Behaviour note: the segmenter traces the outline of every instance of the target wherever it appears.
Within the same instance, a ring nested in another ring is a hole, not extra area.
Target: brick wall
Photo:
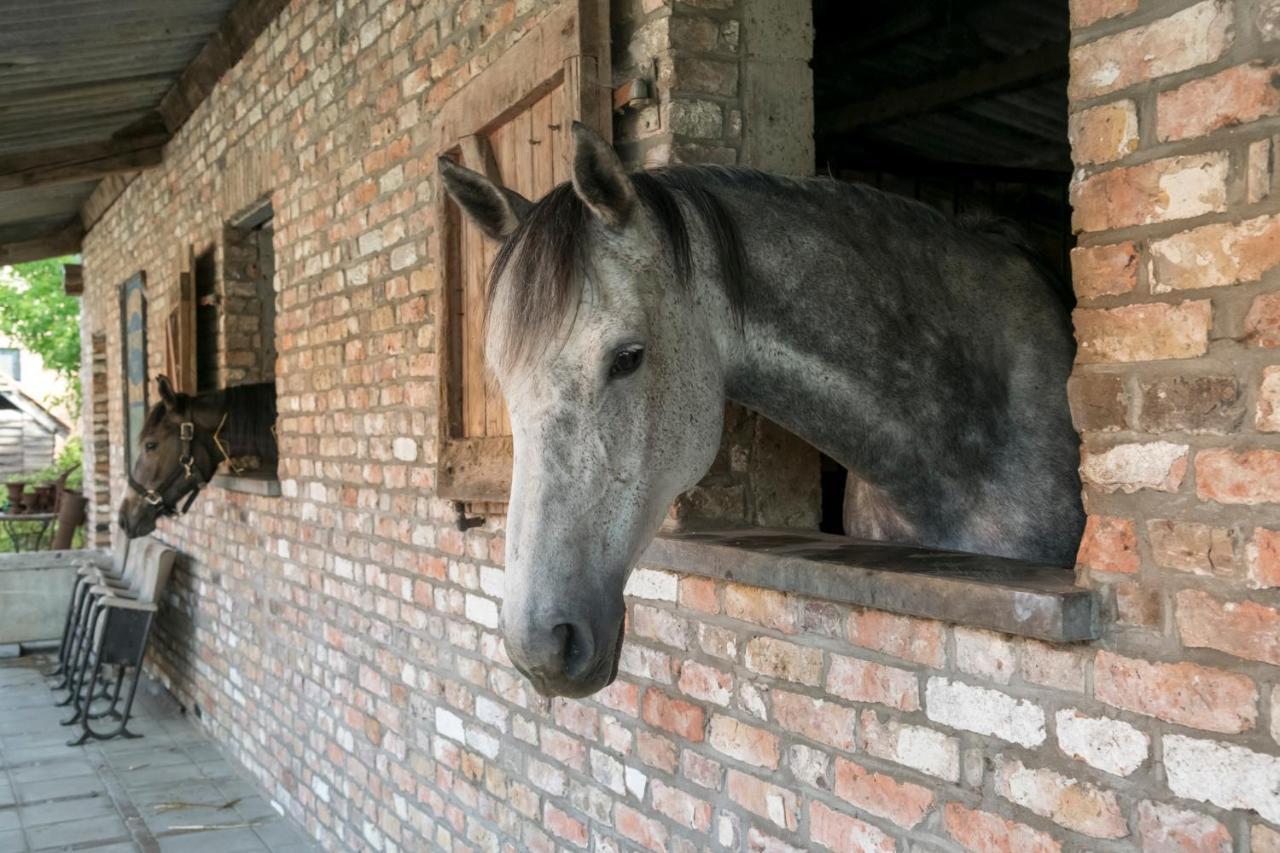
[[[425,253],[436,191],[427,128],[438,103],[533,25],[549,4],[541,0],[326,3],[296,0],[232,70],[166,151],[166,164],[137,178],[86,239],[85,335],[106,334],[111,434],[122,433],[117,285],[138,269],[147,270],[152,372],[162,366],[161,319],[172,307],[185,246],[218,239],[227,220],[268,194],[275,210],[281,498],[208,490],[185,520],[162,522],[161,534],[190,556],[175,578],[152,667],[286,810],[327,847],[356,849],[649,850],[1248,850],[1280,850],[1280,532],[1274,506],[1280,499],[1280,376],[1269,355],[1280,342],[1272,173],[1276,96],[1263,56],[1276,56],[1280,3],[1095,0],[1075,3],[1072,93],[1081,360],[1070,395],[1084,438],[1090,521],[1080,573],[1106,600],[1106,638],[1093,645],[1065,647],[644,568],[632,579],[628,641],[619,682],[590,700],[548,702],[534,695],[505,658],[495,624],[502,583],[500,518],[463,535],[452,528],[453,507],[434,497],[435,267]],[[750,54],[781,0],[619,0],[613,5],[618,73],[658,62],[660,104],[619,120],[620,144],[634,162],[704,156],[766,165],[751,135],[770,111],[761,69],[789,58]],[[109,459],[114,493],[122,489],[122,449]],[[753,487],[734,453],[726,470]]]

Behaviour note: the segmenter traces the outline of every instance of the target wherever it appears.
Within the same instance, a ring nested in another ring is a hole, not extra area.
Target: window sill
[[[661,534],[642,556],[642,564],[799,595],[1058,642],[1093,640],[1099,636],[1097,600],[1091,591],[1075,586],[1071,570],[995,557],[854,540],[824,534],[762,529],[730,529]]]
[[[231,492],[268,497],[277,497],[282,494],[279,480],[275,477],[270,475],[242,474],[218,474],[213,477],[211,484]]]

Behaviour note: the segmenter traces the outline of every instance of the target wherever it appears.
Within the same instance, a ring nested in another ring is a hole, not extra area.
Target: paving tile
[[[23,827],[28,830],[37,827],[73,821],[119,815],[114,804],[110,799],[103,797],[87,797],[79,799],[55,800],[35,805],[25,805],[18,808]]]
[[[89,796],[105,796],[105,784],[97,773],[65,778],[37,781],[23,783],[18,789],[18,796],[21,802],[28,804],[42,802],[47,800]]]
[[[34,851],[76,845],[81,845],[95,841],[128,841],[130,836],[124,824],[116,814],[106,816],[76,820],[27,829],[26,833],[30,847]]]
[[[192,832],[158,837],[160,853],[256,853],[270,850],[249,828]]]
[[[275,820],[267,821],[255,825],[254,830],[257,834],[272,851],[303,846],[299,849],[319,849],[318,846],[311,846],[301,831],[290,820],[278,816]]]
[[[96,768],[82,757],[73,757],[65,759],[37,762],[10,769],[11,781],[21,789],[22,785],[28,782],[46,781],[84,775],[94,772]]]
[[[18,811],[14,808],[4,808],[0,810],[0,834],[17,830],[21,828]]]
[[[21,831],[10,831],[8,832],[0,832],[0,853],[27,853],[27,848],[25,840]]]

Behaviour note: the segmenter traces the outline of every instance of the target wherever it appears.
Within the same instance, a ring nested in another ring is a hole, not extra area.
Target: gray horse
[[[584,126],[575,125],[571,184],[558,186],[535,204],[446,159],[438,165],[448,193],[486,234],[502,243],[490,275],[486,357],[509,406],[514,439],[514,470],[508,517],[503,630],[511,659],[542,693],[582,697],[613,679],[622,643],[625,580],[676,496],[700,481],[718,452],[725,399],[737,401],[783,425],[850,469],[846,512],[848,535],[1070,565],[1083,524],[1077,444],[1064,395],[1074,351],[1066,305],[1053,280],[1024,250],[995,234],[961,227],[929,207],[868,188],[824,179],[786,179],[733,168],[677,167],[628,175],[612,148]]]

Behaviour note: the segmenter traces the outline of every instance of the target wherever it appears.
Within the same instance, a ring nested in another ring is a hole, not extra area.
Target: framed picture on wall
[[[123,398],[125,418],[125,451],[124,456],[126,469],[131,469],[133,456],[147,413],[147,365],[145,273],[140,271],[121,284],[120,305],[123,377]]]

